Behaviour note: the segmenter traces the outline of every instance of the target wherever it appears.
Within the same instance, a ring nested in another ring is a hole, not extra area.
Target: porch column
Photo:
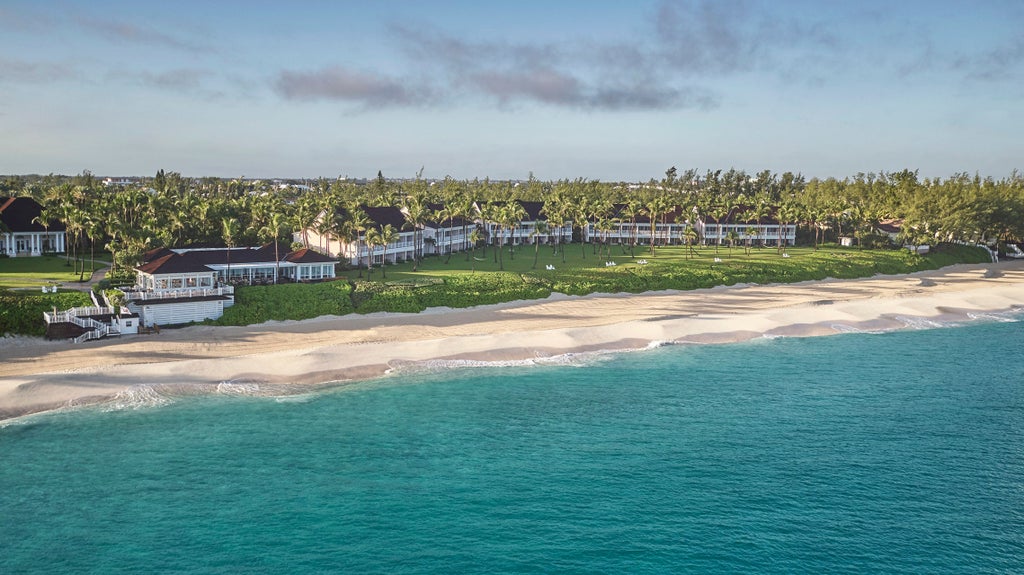
[[[64,246],[64,242],[65,234],[62,232],[57,232],[56,236],[57,240],[57,246],[56,250],[58,253],[62,253],[65,251]]]
[[[14,246],[13,233],[14,232],[5,234],[4,238],[5,246],[5,253],[13,257],[14,253],[13,246]]]

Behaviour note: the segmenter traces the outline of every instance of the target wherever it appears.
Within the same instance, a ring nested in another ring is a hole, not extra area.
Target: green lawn
[[[74,282],[78,280],[79,276],[73,272],[73,267],[67,263],[63,256],[43,256],[36,257],[0,258],[0,289],[25,288],[37,287],[57,282]]]
[[[773,247],[752,247],[748,256],[742,247],[730,248],[724,245],[716,250],[715,246],[697,246],[692,252],[685,246],[658,247],[652,257],[649,246],[637,246],[634,258],[621,246],[611,246],[611,256],[605,250],[598,256],[591,245],[570,244],[564,251],[553,255],[551,246],[541,246],[535,266],[533,246],[518,246],[513,257],[506,246],[502,255],[504,271],[563,281],[578,276],[606,276],[610,278],[627,273],[647,274],[661,270],[677,273],[681,271],[731,270],[768,265],[797,273],[808,273],[813,270],[849,267],[854,264],[878,265],[884,268],[893,263],[901,263],[901,269],[877,273],[900,273],[905,265],[912,265],[920,258],[903,250],[872,251],[829,245],[816,250],[812,247],[791,247],[786,250],[786,258]],[[489,247],[485,256],[480,249],[467,261],[465,254],[457,253],[445,264],[445,257],[429,257],[422,261],[417,272],[412,272],[413,264],[409,262],[386,266],[388,283],[417,283],[461,274],[499,271],[499,264],[494,261],[494,249]],[[342,276],[354,281],[367,280],[367,270],[342,272]],[[369,279],[380,282],[383,278],[380,266],[375,266]],[[613,260],[617,265],[609,267],[604,264]],[[935,266],[925,265],[920,269],[947,265],[943,263]],[[554,265],[555,271],[547,270],[545,265]],[[787,281],[787,277],[780,277],[778,281]]]

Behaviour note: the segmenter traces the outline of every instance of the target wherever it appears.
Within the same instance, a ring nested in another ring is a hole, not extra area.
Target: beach
[[[172,394],[209,393],[223,386],[257,387],[276,392],[376,377],[403,366],[544,360],[582,353],[641,349],[662,344],[719,344],[761,337],[808,337],[856,331],[883,331],[972,320],[987,314],[1019,311],[1024,305],[1024,261],[963,265],[906,275],[768,285],[732,286],[682,292],[551,297],[547,299],[462,309],[434,309],[418,314],[379,314],[332,317],[240,327],[197,326],[147,335],[75,344],[24,338],[0,339],[0,420],[37,412],[107,402],[149,390]]]

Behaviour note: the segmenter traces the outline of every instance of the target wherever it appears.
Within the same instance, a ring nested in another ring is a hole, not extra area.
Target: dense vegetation
[[[702,258],[684,258],[682,247],[663,249],[645,265],[625,263],[609,268],[580,264],[578,256],[556,274],[525,271],[518,273],[495,271],[479,272],[439,270],[444,266],[440,257],[414,273],[410,264],[395,266],[391,275],[402,279],[386,282],[355,280],[348,312],[369,313],[384,311],[413,313],[436,307],[460,308],[520,300],[541,299],[556,293],[579,295],[594,293],[638,293],[663,290],[688,290],[746,283],[796,282],[815,279],[868,277],[877,274],[898,274],[937,268],[956,263],[979,263],[990,261],[988,253],[979,248],[944,245],[925,257],[905,250],[868,250],[832,248],[815,252],[810,248],[790,249],[791,257],[781,258],[771,250],[752,256],[722,254],[721,262],[715,262],[710,247]],[[214,323],[221,325],[243,325],[269,319],[300,319],[324,313],[346,313],[331,311],[314,311],[287,302],[291,295],[326,286],[348,286],[340,281],[318,285],[287,285],[238,288],[240,313],[229,313]],[[271,301],[298,311],[289,316],[279,312],[270,317]],[[242,311],[252,306],[264,311],[252,314]],[[309,305],[322,305],[304,297]]]
[[[140,254],[151,247],[202,244],[254,245],[273,239],[291,241],[293,231],[312,228],[335,237],[354,238],[367,231],[369,224],[357,205],[402,206],[413,223],[474,217],[473,201],[495,202],[487,216],[494,221],[515,217],[513,199],[545,201],[545,212],[550,221],[605,222],[611,218],[613,203],[628,205],[619,217],[662,217],[673,208],[716,220],[758,222],[770,216],[798,223],[801,244],[837,242],[839,236],[855,236],[867,245],[888,240],[874,232],[879,221],[902,219],[901,241],[911,243],[1020,241],[1024,236],[1024,176],[1017,173],[999,180],[961,173],[946,178],[922,179],[913,171],[857,175],[843,179],[806,179],[798,174],[763,171],[753,176],[739,170],[678,173],[673,167],[662,178],[640,183],[591,181],[582,179],[545,182],[531,177],[524,182],[450,179],[431,181],[418,176],[407,180],[385,180],[382,175],[366,183],[340,179],[285,182],[253,180],[194,179],[163,171],[128,186],[107,186],[87,172],[77,176],[10,177],[0,182],[0,194],[32,195],[47,207],[47,216],[67,225],[71,255],[80,271],[98,248],[113,252],[115,272],[129,275]],[[324,210],[332,217],[317,219]],[[442,204],[438,212],[427,207]]]
[[[58,310],[64,310],[75,307],[92,305],[87,293],[75,291],[61,291],[57,293],[44,294],[33,291],[6,291],[0,290],[0,336],[8,334],[16,334],[36,336],[45,335],[46,325],[43,320],[43,313]]]
[[[984,261],[985,254],[939,253],[922,258],[904,251],[819,249],[851,235],[864,247],[890,247],[888,237],[877,233],[878,223],[895,218],[903,221],[899,243],[984,242],[1020,241],[1024,236],[1024,177],[1017,173],[999,180],[960,173],[945,179],[922,179],[913,171],[806,180],[800,174],[761,172],[753,176],[739,170],[678,173],[673,167],[661,178],[639,183],[576,180],[542,181],[436,180],[387,180],[381,175],[370,181],[328,180],[277,182],[254,180],[194,179],[163,171],[128,186],[106,186],[88,172],[77,176],[9,177],[0,182],[0,195],[31,195],[47,207],[43,219],[62,222],[67,228],[70,270],[48,281],[67,281],[67,276],[84,277],[99,251],[115,263],[109,277],[114,283],[134,280],[132,269],[146,249],[202,244],[253,245],[275,239],[290,242],[294,232],[313,227],[323,235],[353,239],[371,230],[360,205],[401,206],[412,223],[475,218],[474,201],[487,202],[484,217],[494,222],[517,221],[515,200],[544,201],[547,219],[575,223],[574,243],[580,245],[580,223],[595,222],[600,230],[612,220],[613,204],[627,205],[617,214],[621,221],[642,216],[657,220],[673,210],[721,222],[759,223],[770,217],[798,224],[798,242],[808,248],[791,258],[731,258],[712,264],[707,250],[727,250],[726,245],[706,247],[703,255],[672,258],[631,245],[631,256],[649,255],[650,265],[602,269],[593,263],[566,267],[566,246],[559,246],[559,273],[543,275],[531,265],[533,246],[506,246],[496,269],[467,253],[388,268],[390,283],[362,282],[362,272],[353,271],[342,281],[312,286],[273,286],[239,288],[236,303],[217,323],[236,325],[352,312],[415,311],[438,306],[459,307],[546,296],[551,293],[636,292],[666,289],[690,289],[724,284],[781,282],[916,271],[962,261]],[[39,334],[41,310],[85,303],[1,292],[0,331]],[[12,288],[21,280],[12,273],[5,279]],[[580,246],[582,257],[597,246]],[[664,238],[661,243],[681,243],[683,239]]]
[[[294,320],[307,319],[324,315],[344,315],[353,311],[351,300],[351,288],[346,282],[337,281],[315,284],[284,284],[272,286],[243,286],[236,289],[235,305],[226,309],[223,316],[212,323],[219,325],[245,325],[274,320]]]

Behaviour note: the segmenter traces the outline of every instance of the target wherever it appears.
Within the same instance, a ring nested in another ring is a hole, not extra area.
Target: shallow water
[[[777,338],[723,346],[675,346],[551,365],[399,371],[384,379],[299,396],[263,397],[249,384],[228,385],[217,396],[170,398],[148,389],[111,406],[27,418],[0,428],[0,573],[96,572],[251,573],[448,573],[455,572],[662,573],[695,572],[852,573],[1004,573],[1024,571],[1024,323],[995,321],[961,327],[801,339]]]

